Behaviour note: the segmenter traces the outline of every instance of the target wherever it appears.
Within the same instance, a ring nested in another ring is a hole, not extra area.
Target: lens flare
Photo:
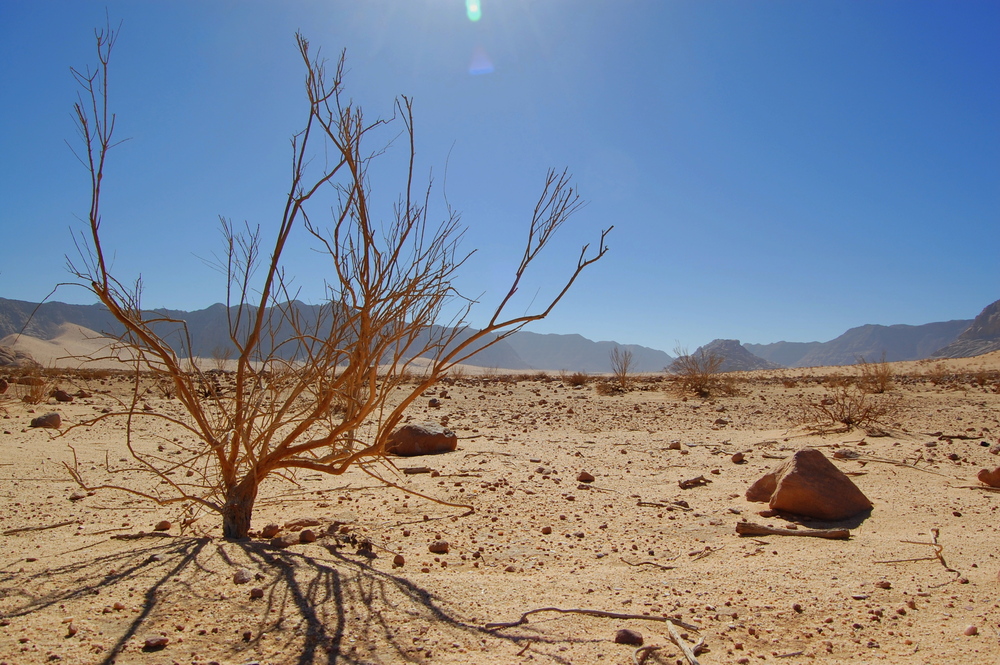
[[[480,0],[466,0],[467,17],[470,21],[475,22],[479,21],[482,15],[481,4]]]

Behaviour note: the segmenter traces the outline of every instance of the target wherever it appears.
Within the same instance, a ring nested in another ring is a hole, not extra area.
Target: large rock
[[[857,487],[854,483],[818,450],[806,448],[797,452],[760,479],[745,492],[748,501],[768,502],[771,509],[824,520],[835,521],[849,518],[872,508],[873,504]]]
[[[981,482],[988,486],[993,487],[1000,488],[1000,467],[997,467],[992,470],[986,469],[980,470],[977,477]]]
[[[432,423],[424,423],[422,424],[411,424],[400,427],[391,434],[385,448],[386,453],[404,456],[413,456],[444,453],[456,450],[457,446],[457,435],[449,429]]]

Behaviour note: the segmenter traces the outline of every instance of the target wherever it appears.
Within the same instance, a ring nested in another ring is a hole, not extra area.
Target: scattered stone
[[[394,567],[401,567],[405,565],[405,558],[400,554],[396,554],[393,559],[392,563]]]
[[[741,452],[737,452],[731,456],[731,461],[736,464],[741,464],[745,462],[745,455]]]
[[[680,450],[681,448],[681,444],[679,440],[673,440],[669,442],[668,447],[669,450]]]
[[[429,552],[437,554],[447,554],[450,549],[450,545],[448,541],[442,540],[438,540],[429,545]]]
[[[390,436],[385,448],[385,453],[403,456],[413,456],[444,453],[456,450],[457,446],[457,435],[449,429],[433,423],[404,425],[393,432]]]
[[[978,627],[974,625],[970,625],[963,631],[965,636],[973,636],[978,635]]]
[[[428,406],[432,408],[439,408],[442,404],[441,400],[440,400],[436,398],[431,398],[428,403]]]
[[[162,520],[157,522],[154,526],[154,531],[169,531],[172,526],[171,522],[167,520]]]
[[[264,589],[257,587],[255,587],[250,590],[249,597],[252,599],[261,599],[264,595]]]
[[[637,646],[641,646],[644,642],[642,634],[636,631],[628,629],[621,629],[616,632],[614,640],[615,643]]]
[[[282,549],[300,543],[300,535],[297,531],[292,533],[288,533],[271,539],[269,542],[272,547],[280,548]]]
[[[30,421],[30,427],[35,428],[51,428],[58,429],[61,425],[61,417],[59,413],[55,412],[50,412],[34,418]]]
[[[0,379],[0,394],[4,394],[8,391],[9,385],[7,381],[3,379]]]
[[[756,482],[745,492],[748,501],[768,502],[771,509],[832,521],[845,519],[871,509],[873,505],[854,483],[819,451],[811,448],[804,448],[794,454]]]
[[[977,476],[979,481],[991,487],[1000,487],[1000,465],[992,470],[984,469],[980,470]]]
[[[68,403],[73,401],[74,397],[64,390],[60,389],[55,389],[57,390],[52,391],[51,395],[57,402]]]
[[[274,538],[279,533],[281,529],[280,525],[273,523],[268,523],[262,530],[260,534],[261,538],[267,539]]]
[[[87,493],[81,490],[76,490],[70,494],[69,499],[71,501],[78,501],[83,499],[87,497]]]
[[[541,533],[544,535],[548,535],[552,533],[552,527],[550,526],[546,526],[541,529]]]
[[[989,449],[989,452],[994,455],[996,455],[1000,454],[1000,443],[992,445]]]
[[[146,637],[143,646],[143,651],[156,651],[165,648],[169,643],[169,638],[161,635],[153,635]]]
[[[304,529],[299,532],[299,538],[300,542],[305,543],[311,543],[317,541],[317,536],[313,530],[309,529]]]
[[[239,585],[248,583],[253,580],[253,572],[246,568],[240,568],[233,574],[233,582]]]
[[[302,518],[294,520],[285,523],[284,528],[289,531],[297,531],[307,527],[318,526],[321,524],[320,520],[313,518]]]
[[[577,477],[577,481],[583,483],[590,483],[595,481],[595,477],[587,471],[581,471]]]
[[[884,589],[888,589],[892,588],[890,581],[882,580],[875,583],[874,586],[878,588]]]

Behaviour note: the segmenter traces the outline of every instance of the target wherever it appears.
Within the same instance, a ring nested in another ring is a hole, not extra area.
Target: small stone
[[[72,637],[78,633],[78,629],[74,622],[70,622],[67,631],[67,637]]]
[[[262,538],[267,539],[274,538],[279,533],[281,529],[280,525],[273,523],[268,523],[262,530],[260,534]]]
[[[319,526],[321,524],[320,520],[313,518],[302,518],[294,520],[285,523],[284,528],[289,531],[297,531],[307,527]]]
[[[172,526],[171,522],[167,520],[162,520],[157,522],[154,526],[154,531],[169,531]]]
[[[432,408],[440,408],[441,404],[442,404],[441,400],[440,400],[436,398],[431,398],[428,403],[428,406]]]
[[[83,499],[87,497],[87,493],[81,490],[76,490],[70,494],[69,499],[71,501],[78,501]]]
[[[512,565],[509,565],[505,568],[505,572],[510,573],[518,572],[516,566]]]
[[[969,625],[964,631],[964,635],[969,636],[973,636],[978,635],[978,627],[974,625]]]
[[[317,541],[317,536],[313,530],[309,529],[303,529],[299,534],[299,538],[300,542],[305,543],[311,543]]]
[[[593,475],[586,471],[581,471],[577,477],[577,481],[583,483],[589,483],[594,482],[595,478]]]
[[[541,529],[541,533],[544,535],[548,535],[552,533],[552,527],[550,526],[546,526]]]
[[[680,450],[681,448],[681,444],[679,440],[672,440],[668,445],[668,449],[671,450]]]
[[[244,584],[250,582],[253,578],[253,573],[249,569],[245,568],[241,568],[234,572],[233,579],[234,584]]]
[[[636,631],[628,629],[621,629],[616,632],[614,640],[615,643],[629,645],[640,646],[645,642],[642,634]]]
[[[242,633],[242,637],[245,642],[249,642],[252,638],[252,631],[248,630],[247,630]]]
[[[153,651],[162,649],[169,644],[169,638],[161,635],[151,635],[146,638],[143,646],[143,650],[148,651]]]
[[[798,603],[794,603],[792,606],[793,611],[797,613],[801,613],[804,611],[802,605]]]
[[[73,401],[75,398],[64,390],[58,389],[51,393],[52,397],[58,402],[68,403]]]
[[[429,545],[429,552],[437,554],[447,554],[450,549],[450,545],[448,541],[442,540],[438,540]]]
[[[58,429],[61,425],[61,417],[59,413],[54,412],[50,412],[34,418],[30,422],[30,427],[35,428],[51,428]]]
[[[737,464],[741,464],[745,462],[745,455],[741,452],[737,452],[731,456],[731,462]]]
[[[396,554],[393,559],[392,563],[394,567],[401,567],[405,565],[405,558],[400,554]]]
[[[882,580],[877,582],[873,585],[878,588],[885,589],[889,589],[893,587],[889,581]]]
[[[261,599],[264,595],[264,589],[257,587],[253,587],[250,591],[249,595],[251,599]]]

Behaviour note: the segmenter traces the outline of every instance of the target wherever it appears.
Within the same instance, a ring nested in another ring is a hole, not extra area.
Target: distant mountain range
[[[1000,350],[1000,304],[999,300],[985,308],[975,320],[959,320],[918,325],[866,325],[853,328],[829,342],[778,342],[770,344],[740,344],[738,340],[716,340],[698,349],[724,357],[722,371],[738,371],[779,367],[805,367],[855,364],[860,359],[897,361],[941,357],[964,357]],[[610,352],[615,346],[632,352],[636,372],[660,372],[675,360],[662,350],[610,341],[596,342],[575,334],[541,334],[521,331],[482,351],[469,360],[469,364],[515,370],[563,370],[602,373],[611,371]],[[63,324],[72,323],[110,336],[119,336],[124,330],[102,305],[72,305],[56,302],[39,304],[0,298],[0,339],[18,332],[41,339],[51,339],[61,333]],[[191,355],[203,357],[217,356],[231,347],[229,336],[229,310],[221,303],[204,309],[188,312],[176,310],[154,310],[165,317],[186,321],[190,336]],[[295,303],[304,321],[315,321],[324,307]],[[175,335],[178,352],[181,346],[176,324],[163,324],[160,334]]]
[[[474,365],[515,370],[566,370],[604,373],[611,371],[610,350],[616,347],[631,351],[636,372],[659,372],[674,359],[662,351],[636,345],[620,345],[615,342],[595,342],[578,335],[543,334],[519,332],[479,352],[467,362]],[[72,305],[58,302],[34,303],[0,298],[0,339],[9,344],[8,335],[23,334],[45,340],[51,339],[62,333],[64,323],[72,323],[105,335],[116,337],[124,332],[123,328],[102,305]],[[229,337],[229,310],[225,305],[215,304],[205,309],[188,312],[162,309],[152,311],[165,318],[186,322],[190,339],[190,351],[176,324],[160,324],[158,332],[174,344],[174,349],[180,356],[219,357],[232,347]],[[322,306],[294,303],[306,326],[313,323],[320,317]],[[279,326],[277,338],[290,336],[290,329],[283,336]],[[460,332],[460,337],[471,335],[474,331]],[[437,331],[429,329],[428,336]]]

